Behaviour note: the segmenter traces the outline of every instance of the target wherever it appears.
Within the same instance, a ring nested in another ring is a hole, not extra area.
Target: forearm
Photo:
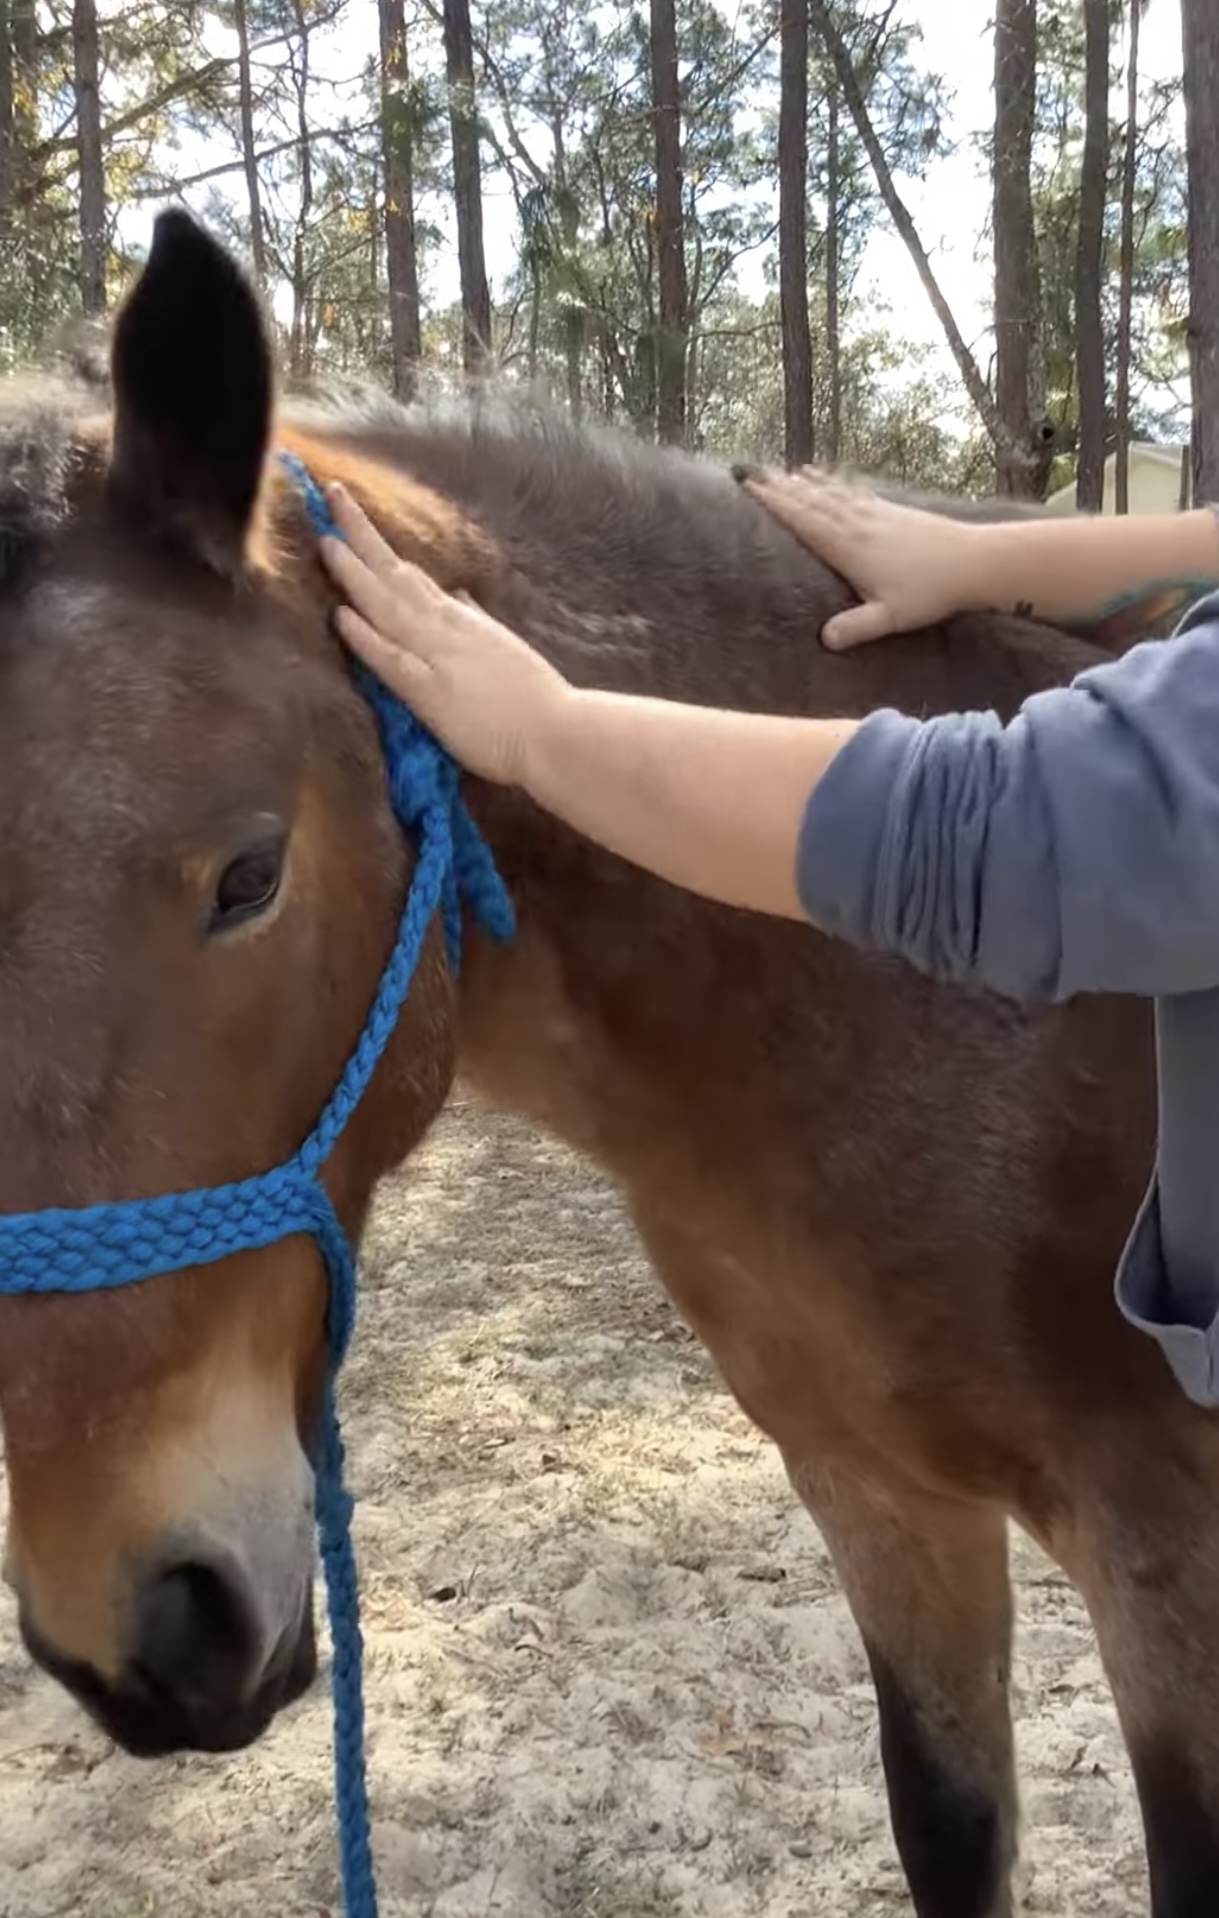
[[[554,706],[528,757],[524,783],[534,801],[604,848],[680,887],[730,905],[793,918],[805,917],[797,891],[796,858],[800,827],[809,792],[856,727],[855,722],[802,720],[731,713],[595,692],[571,691]]]
[[[1083,628],[1099,626],[1116,613],[1155,597],[1160,589],[1178,588],[1182,604],[1219,584],[1219,516],[1209,507],[1190,512],[1158,516],[1073,516],[1061,519],[1039,518],[971,528],[977,537],[976,586],[971,596],[977,609],[1019,611],[1050,624]]]

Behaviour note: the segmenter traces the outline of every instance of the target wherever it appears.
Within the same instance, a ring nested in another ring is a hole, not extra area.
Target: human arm
[[[1035,695],[1008,726],[982,712],[919,720],[885,710],[859,723],[734,715],[571,688],[522,641],[473,606],[447,597],[416,568],[401,564],[342,496],[334,511],[352,547],[326,542],[325,559],[350,604],[338,613],[343,636],[473,772],[523,788],[578,831],[676,884],[738,906],[808,919],[857,945],[900,954],[927,972],[1031,1000],[1062,999],[1082,990],[1172,994],[1219,984],[1219,599],[1197,609],[1187,633],[1169,646],[1147,645],[1061,689]]]
[[[1172,644],[1151,643],[1079,676],[1071,686],[1034,695],[1007,726],[989,713],[947,715],[920,722],[892,712],[876,713],[862,725],[811,793],[801,832],[798,882],[807,914],[820,927],[861,946],[895,952],[935,976],[986,987],[1025,1002],[1064,1000],[1080,992],[1116,992],[1165,997],[1219,986],[1219,599],[1218,595],[1196,606]]]
[[[517,637],[467,600],[442,593],[421,570],[398,560],[346,494],[336,488],[330,501],[347,543],[323,542],[323,557],[349,603],[336,615],[342,636],[472,771],[498,783],[515,785],[579,833],[678,886],[731,905],[794,918],[804,917],[796,885],[797,843],[808,793],[856,727],[855,721],[795,719],[738,713],[574,688]]]
[[[863,602],[832,617],[822,634],[827,647],[844,648],[896,632],[913,630],[964,611],[1003,611],[1111,638],[1142,610],[1146,619],[1163,617],[1165,605],[1180,607],[1219,584],[1219,515],[1210,507],[1169,515],[1031,517],[999,522],[960,520],[893,501],[829,473],[811,469],[795,474],[760,472],[744,479],[746,490],[793,534],[849,581]]]
[[[538,804],[599,844],[676,885],[727,904],[795,919],[805,916],[797,885],[797,847],[808,797],[858,726],[851,721],[789,719],[690,707],[670,702],[567,689],[534,735],[521,782]]]

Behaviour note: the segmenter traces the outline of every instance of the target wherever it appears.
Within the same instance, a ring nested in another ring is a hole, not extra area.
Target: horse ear
[[[185,212],[176,208],[158,216],[148,259],[116,322],[110,361],[115,399],[111,481],[117,495],[149,525],[222,573],[239,570],[258,493],[271,425],[273,384],[271,352],[257,296],[248,278],[228,253]]]

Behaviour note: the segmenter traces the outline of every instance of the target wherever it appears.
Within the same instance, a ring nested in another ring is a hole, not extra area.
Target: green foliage
[[[843,463],[919,490],[974,496],[988,491],[993,475],[993,455],[984,434],[969,417],[952,382],[933,371],[929,350],[902,343],[884,323],[892,317],[873,308],[870,325],[851,333],[838,365]],[[771,293],[759,306],[742,299],[727,301],[703,336],[694,388],[695,414],[704,449],[725,458],[744,457],[767,462],[780,460],[783,442],[782,379],[778,298]],[[815,301],[812,312],[814,416],[819,428],[829,414],[829,363],[825,349],[824,302]]]
[[[652,433],[655,421],[657,274],[647,9],[637,0],[477,0],[473,20],[489,233],[512,221],[512,263],[496,284],[496,348],[504,376]],[[294,380],[344,373],[389,377],[383,231],[382,102],[374,7],[356,0],[246,0],[258,217],[286,375]],[[778,0],[681,0],[678,13],[689,319],[689,416],[697,441],[718,454],[777,458],[783,441],[775,186]],[[125,283],[157,202],[180,193],[248,254],[255,236],[242,145],[234,0],[99,0],[111,292]],[[985,491],[989,456],[955,382],[902,340],[900,324],[856,292],[867,239],[886,217],[867,156],[843,107],[836,184],[838,404],[845,461],[936,490]],[[0,206],[0,369],[37,355],[77,308],[77,196],[70,0],[39,0],[33,66],[16,74],[13,125],[17,166],[11,207]],[[1043,0],[1035,198],[1045,297],[1045,355],[1052,412],[1071,431],[1075,416],[1072,290],[1082,118],[1082,36],[1079,0]],[[1157,430],[1154,394],[1179,375],[1185,356],[1185,163],[1173,136],[1175,89],[1145,87],[1137,198],[1134,353],[1137,432]],[[408,17],[410,80],[389,99],[392,137],[411,149],[426,354],[442,373],[460,364],[460,324],[439,284],[451,247],[449,128],[436,6],[425,0]],[[929,177],[947,152],[944,87],[925,67],[917,33],[886,0],[839,0],[835,9],[888,164],[903,182]],[[809,274],[814,344],[813,419],[822,441],[830,414],[827,274],[829,63],[814,47],[809,85]],[[1115,125],[1106,266],[1106,325],[1116,324],[1119,125]]]
[[[1041,56],[1034,190],[1044,300],[1044,345],[1049,409],[1070,446],[1077,426],[1073,282],[1078,222],[1078,178],[1083,135],[1083,32],[1080,0],[1044,0],[1040,22]],[[1180,103],[1180,82],[1142,88],[1135,208],[1135,253],[1132,354],[1132,426],[1135,436],[1153,438],[1171,431],[1154,396],[1186,376],[1187,252],[1184,154],[1172,126]],[[1103,305],[1111,402],[1118,310],[1120,186],[1124,126],[1112,123],[1104,251]],[[1113,46],[1119,51],[1124,5],[1113,4]],[[1068,461],[1055,477],[1065,482],[1072,470]]]

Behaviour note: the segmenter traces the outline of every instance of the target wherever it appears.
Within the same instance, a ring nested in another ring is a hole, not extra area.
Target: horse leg
[[[1219,1911],[1219,1533],[1213,1491],[1218,1479],[1213,1458],[1187,1462],[1151,1437],[1145,1443],[1132,1430],[1121,1445],[1121,1470],[1108,1472],[1100,1485],[1085,1483],[1067,1539],[1047,1541],[1084,1594],[1132,1764],[1144,1825],[1153,1918],[1213,1918]]]
[[[1018,1811],[1009,1694],[1012,1607],[1005,1518],[999,1510],[949,1501],[859,1478],[840,1467],[788,1458],[791,1481],[822,1532],[864,1642],[878,1698],[881,1748],[894,1835],[918,1918],[1011,1918],[1011,1875],[1016,1856]]]
[[[793,1485],[823,1534],[864,1642],[875,1682],[892,1825],[918,1918],[1011,1918],[1010,1878],[1016,1850],[1017,1807],[1008,1695],[1012,1618],[1005,1521],[998,1509],[936,1498],[815,1458],[816,1434],[797,1444],[775,1415],[778,1391],[772,1356],[755,1335],[768,1306],[764,1294],[751,1291],[749,1269],[708,1245],[706,1236],[634,1194],[633,1214],[659,1276],[709,1350],[745,1412],[779,1444]]]

